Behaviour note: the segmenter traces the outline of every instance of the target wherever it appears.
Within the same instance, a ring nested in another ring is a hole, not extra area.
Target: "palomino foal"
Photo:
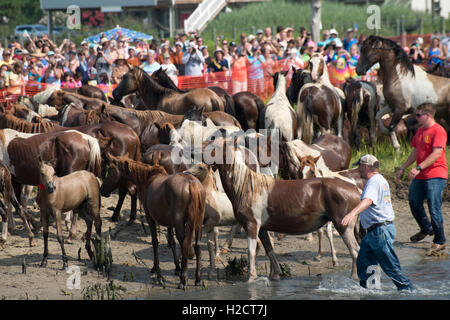
[[[77,171],[62,177],[55,176],[55,171],[53,167],[44,163],[41,158],[39,159],[40,185],[37,200],[41,213],[41,219],[43,227],[44,247],[44,253],[41,265],[43,267],[47,266],[48,248],[49,220],[50,213],[55,218],[57,227],[57,238],[62,250],[63,268],[67,268],[67,258],[64,247],[64,243],[62,233],[62,224],[61,217],[62,213],[72,210],[77,213],[85,220],[87,228],[86,237],[86,243],[85,247],[91,260],[93,256],[90,243],[93,222],[97,234],[101,236],[101,225],[100,212],[101,200],[99,188],[99,182],[94,174],[85,170]]]

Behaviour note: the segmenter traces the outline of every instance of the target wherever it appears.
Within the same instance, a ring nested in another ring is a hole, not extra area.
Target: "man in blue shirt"
[[[347,30],[347,36],[344,40],[343,42],[344,48],[347,52],[350,52],[350,49],[353,44],[358,43],[358,41],[354,36],[354,30],[351,28]]]
[[[398,290],[413,290],[413,286],[410,280],[403,275],[398,258],[394,251],[393,244],[395,233],[395,228],[393,223],[394,217],[394,213],[391,201],[389,184],[383,176],[378,172],[379,162],[375,156],[367,154],[360,158],[357,163],[359,166],[361,177],[367,179],[365,187],[362,194],[360,203],[343,218],[342,225],[346,226],[355,218],[360,214],[360,221],[361,225],[367,232],[361,242],[360,249],[357,260],[357,271],[361,286],[366,288],[368,279],[371,276],[369,267],[380,265],[384,272],[389,276],[396,286]]]

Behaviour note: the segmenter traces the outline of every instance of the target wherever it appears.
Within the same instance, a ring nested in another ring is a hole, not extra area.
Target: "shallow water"
[[[266,277],[259,278],[256,282],[251,284],[243,282],[198,291],[174,292],[160,296],[155,299],[169,299],[234,300],[316,300],[336,300],[340,299],[351,300],[379,299],[400,300],[424,300],[428,299],[439,300],[445,300],[450,299],[450,259],[448,255],[438,258],[426,258],[407,248],[396,248],[404,274],[411,279],[415,288],[414,292],[398,292],[392,281],[382,271],[381,276],[381,290],[371,290],[360,287],[358,282],[349,278],[350,270],[323,275],[316,275],[297,277],[292,277],[276,282],[269,282]]]

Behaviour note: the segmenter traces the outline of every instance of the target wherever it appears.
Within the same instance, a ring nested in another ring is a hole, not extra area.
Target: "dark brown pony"
[[[258,95],[252,93],[247,91],[243,91],[235,94],[232,96],[234,103],[234,105],[236,116],[235,116],[241,125],[243,130],[246,131],[249,129],[253,129],[257,131],[264,128],[264,124],[262,119],[260,118],[263,113],[265,107],[264,103]]]
[[[98,111],[107,103],[100,99],[88,97],[80,94],[69,92],[62,90],[55,90],[48,99],[47,102],[48,105],[56,107],[58,109],[65,105],[73,103],[77,108],[83,108],[87,110],[93,110]]]
[[[122,97],[130,93],[138,91],[141,98],[148,109],[164,111],[173,114],[183,114],[194,106],[202,108],[206,111],[224,111],[225,106],[222,100],[212,91],[206,88],[200,88],[184,93],[180,93],[172,89],[166,88],[161,85],[144,71],[137,67],[135,67],[125,74],[122,79],[113,92],[114,100],[121,101]]]
[[[193,121],[201,121],[204,126],[206,126],[206,118],[210,119],[216,126],[235,126],[241,129],[241,125],[237,119],[231,115],[222,111],[204,112],[202,108],[194,107],[185,113],[183,117],[182,123],[185,119]]]
[[[154,265],[151,272],[160,272],[157,234],[156,229],[156,224],[175,229],[176,236],[182,249],[182,256],[180,280],[178,288],[185,288],[187,284],[187,266],[190,249],[193,242],[197,260],[195,285],[200,285],[200,268],[201,250],[199,242],[201,238],[205,207],[205,191],[201,183],[192,175],[180,173],[169,176],[162,166],[152,166],[123,157],[116,157],[110,156],[111,160],[108,175],[101,188],[102,196],[109,196],[110,191],[109,185],[122,178],[128,179],[134,183],[137,187],[139,199],[143,204],[147,220],[151,230],[154,255]],[[179,265],[174,242],[172,248],[177,273]]]
[[[312,77],[310,72],[303,72],[303,69],[295,69],[295,67],[292,67],[293,73],[293,75],[289,86],[286,93],[290,103],[293,105],[297,103],[298,99],[298,95],[302,86],[308,83],[312,83],[313,82]]]
[[[176,163],[173,161],[183,158],[183,150],[179,148],[170,145],[164,144],[157,144],[149,147],[145,153],[142,158],[144,163],[151,165],[160,165],[165,169],[168,174],[174,174],[180,172],[182,172],[187,169],[186,165],[182,162]],[[174,159],[175,155],[177,157]]]
[[[372,66],[378,62],[380,66],[379,75],[383,85],[383,94],[388,106],[377,117],[389,112],[393,110],[394,114],[392,120],[388,128],[394,148],[399,152],[400,146],[394,130],[404,114],[409,111],[415,112],[416,108],[423,103],[431,103],[435,105],[436,111],[435,119],[442,119],[450,126],[450,82],[448,78],[441,77],[429,74],[419,66],[413,64],[408,56],[398,44],[391,40],[372,35],[365,40],[362,44],[360,57],[356,66],[356,72],[360,75],[364,75]]]
[[[192,90],[182,90],[178,88],[172,80],[161,67],[160,69],[152,73],[151,77],[155,79],[159,84],[166,88],[174,90],[180,93],[186,93]],[[224,112],[233,116],[236,116],[235,112],[234,103],[232,98],[223,88],[216,86],[211,86],[207,87],[214,92],[223,100],[225,107]]]
[[[108,102],[108,100],[106,96],[103,91],[99,88],[94,86],[88,85],[82,85],[81,87],[69,88],[62,88],[63,91],[65,91],[78,94],[87,97],[94,98],[102,100],[106,102]]]
[[[337,125],[337,133],[342,134],[343,122],[343,113],[340,98],[334,89],[330,86],[318,83],[300,83],[300,91],[298,95],[297,107],[296,111],[300,122],[298,133],[298,138],[303,140],[308,144],[312,142],[314,134],[314,124],[316,124],[322,134],[331,133],[331,130]],[[303,81],[308,81],[306,75],[300,79]],[[304,71],[301,73],[305,73],[308,71]]]
[[[8,112],[2,117],[0,117],[0,129],[8,128],[25,133],[41,133],[59,131],[76,130],[98,139],[99,144],[103,157],[106,153],[110,153],[115,156],[123,156],[127,154],[132,160],[140,161],[141,157],[141,146],[139,138],[135,132],[128,126],[115,121],[109,121],[96,124],[73,127],[64,127],[51,122],[31,123],[16,117]],[[120,184],[117,186],[119,190],[119,198],[112,217],[113,222],[120,220],[120,211],[128,191],[131,197],[130,225],[135,219],[136,215],[136,208],[137,198],[135,192],[135,187],[127,181],[120,181]],[[106,173],[105,168],[105,162],[102,162],[102,174]]]
[[[232,142],[218,139],[214,141],[217,149],[223,153],[223,158],[212,166],[218,168],[224,190],[232,203],[236,219],[247,230],[249,249],[249,281],[255,280],[257,276],[256,271],[255,255],[257,239],[259,237],[263,244],[271,265],[270,277],[274,280],[280,279],[280,267],[276,259],[272,245],[269,239],[268,231],[272,231],[294,235],[306,234],[321,228],[327,221],[332,221],[349,250],[353,260],[351,277],[357,279],[356,262],[359,246],[354,234],[356,219],[347,226],[341,224],[342,218],[359,203],[360,195],[355,185],[342,180],[331,178],[318,178],[303,180],[281,180],[265,175],[255,173],[236,158]]]

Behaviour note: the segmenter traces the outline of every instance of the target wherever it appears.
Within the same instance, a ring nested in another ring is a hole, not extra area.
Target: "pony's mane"
[[[385,38],[373,35],[372,35],[363,42],[361,49],[365,48],[369,49],[381,42],[381,47],[379,46],[374,47],[384,50],[391,50],[394,52],[395,60],[402,68],[403,72],[407,73],[408,71],[415,75],[414,69],[414,65],[408,56],[402,48],[397,43],[392,40]]]
[[[166,112],[155,110],[134,110],[135,113],[139,120],[143,121],[160,122],[165,121],[167,114]]]
[[[152,94],[166,95],[170,94],[174,92],[174,90],[164,87],[161,85],[149,75],[144,71],[140,68],[135,66],[134,68],[133,66],[132,72],[138,82],[142,81],[144,90],[148,87],[152,88],[151,93],[152,91]]]
[[[257,196],[263,194],[264,190],[269,191],[275,183],[275,179],[270,176],[254,172],[240,159],[236,153],[238,151],[234,148],[234,158],[231,167],[232,186],[235,194],[236,203],[238,208],[245,206],[252,205],[255,203]]]
[[[162,68],[160,68],[160,69],[154,72],[151,77],[153,77],[151,78],[157,77],[157,82],[164,87],[167,88],[174,90],[181,93],[186,92],[178,88],[172,80]]]
[[[126,156],[118,156],[113,159],[117,160],[120,166],[121,170],[125,170],[125,164],[127,164],[130,175],[134,177],[134,179],[138,182],[143,186],[148,186],[152,181],[154,176],[160,174],[167,175],[166,170],[162,166],[158,165],[154,165],[154,166],[130,159]]]
[[[31,123],[23,119],[17,117],[10,112],[6,112],[3,117],[4,125],[5,128],[9,128],[20,132],[29,133],[40,133],[49,132],[59,128],[60,126],[48,121],[42,121],[38,123]]]

